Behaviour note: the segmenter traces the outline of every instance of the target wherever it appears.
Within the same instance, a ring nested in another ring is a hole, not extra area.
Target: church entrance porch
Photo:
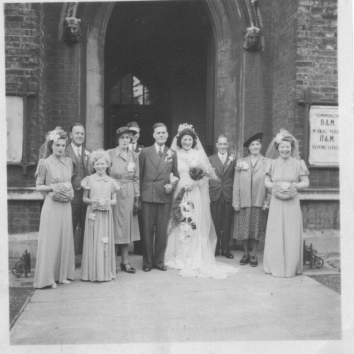
[[[228,14],[222,2],[198,1],[189,2],[183,1],[139,2],[94,3],[86,5],[86,10],[83,16],[85,49],[82,59],[82,67],[85,71],[84,84],[81,89],[82,106],[86,124],[88,147],[92,149],[112,147],[112,135],[118,126],[135,119],[142,128],[141,144],[148,145],[152,143],[151,127],[154,122],[164,121],[170,132],[170,136],[176,132],[179,124],[186,122],[193,124],[208,152],[212,154],[214,147],[214,137],[226,132],[229,136],[235,153],[243,135],[241,127],[242,110],[237,107],[242,105],[243,84],[239,80],[242,75],[242,59],[242,47],[236,48],[242,41],[241,21],[237,23],[238,30],[232,33],[230,20],[236,13]],[[238,153],[242,154],[242,149],[238,149]]]
[[[105,112],[105,147],[110,149],[117,128],[135,120],[141,128],[140,144],[147,146],[153,144],[152,127],[155,122],[165,122],[170,134],[169,144],[175,134],[179,124],[186,122],[193,124],[202,142],[206,142],[207,130],[213,136],[213,124],[206,125],[207,107],[207,90],[208,74],[213,76],[214,72],[208,72],[208,47],[212,45],[212,30],[205,2],[150,2],[140,3],[129,2],[116,4],[113,10],[107,27],[104,58]]]

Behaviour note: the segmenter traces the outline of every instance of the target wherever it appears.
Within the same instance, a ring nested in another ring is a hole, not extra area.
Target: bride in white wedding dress
[[[204,176],[203,179],[196,181],[191,178],[190,173],[190,169],[196,167],[200,167],[205,171],[210,171],[211,166],[202,146],[192,126],[184,124],[179,127],[178,134],[174,139],[171,149],[177,152],[178,162],[178,170],[180,175],[180,179],[174,193],[174,205],[177,205],[176,200],[181,195],[180,191],[184,188],[185,192],[182,202],[182,206],[192,207],[190,211],[184,209],[184,213],[185,219],[176,224],[175,219],[172,215],[169,224],[169,229],[168,242],[165,257],[165,265],[171,268],[180,269],[180,275],[192,277],[208,277],[216,279],[222,279],[238,272],[238,268],[215,261],[214,255],[216,246],[217,238],[210,212],[210,206],[208,178]],[[172,207],[172,214],[176,211],[176,207]]]

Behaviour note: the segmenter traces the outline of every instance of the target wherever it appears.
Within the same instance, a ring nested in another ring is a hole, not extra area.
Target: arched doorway
[[[152,127],[155,122],[165,122],[172,138],[179,124],[186,122],[193,124],[203,144],[205,144],[207,131],[214,128],[205,124],[207,108],[208,46],[212,46],[212,30],[205,2],[180,2],[121,2],[114,6],[107,28],[105,40],[104,70],[105,74],[105,147],[110,149],[116,128],[136,120],[141,128],[140,144],[147,146],[153,144]],[[209,71],[209,76],[214,76],[214,72]]]
[[[242,30],[245,25],[244,16],[238,5],[239,0],[235,1],[223,0],[218,1],[210,0],[193,1],[203,7],[208,16],[207,22],[210,26],[213,40],[208,44],[206,86],[206,104],[202,131],[205,126],[205,144],[210,152],[214,145],[214,137],[221,133],[225,133],[230,137],[232,145],[238,148],[243,140],[243,101],[244,97],[243,72],[244,58],[242,52]],[[86,120],[87,134],[87,144],[89,148],[94,149],[105,146],[107,127],[105,127],[105,102],[109,102],[105,96],[105,41],[108,35],[107,28],[115,6],[121,6],[123,2],[97,3],[88,4],[83,15],[83,24],[84,60],[83,69],[85,73],[82,97],[86,98],[83,105],[82,110]],[[146,78],[131,71],[125,74],[130,74],[148,87]],[[179,123],[172,119],[170,123],[170,130],[174,133]],[[153,6],[156,1],[136,2],[140,6]],[[183,1],[170,2],[165,0],[166,6],[171,6],[175,3],[187,3]],[[187,122],[188,118],[182,120]],[[214,72],[214,76],[209,74]]]

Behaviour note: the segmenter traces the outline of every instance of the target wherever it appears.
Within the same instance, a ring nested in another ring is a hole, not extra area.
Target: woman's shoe
[[[246,256],[245,254],[240,261],[240,265],[245,265],[249,263],[250,261],[250,256],[248,255]]]
[[[256,267],[258,265],[258,261],[256,257],[254,256],[253,255],[250,259],[250,266],[252,267]]]
[[[61,284],[66,284],[66,285],[71,283],[71,282],[67,280],[63,280],[63,281],[59,283]]]
[[[51,286],[52,290],[53,289],[57,288],[57,284],[55,283],[54,282]]]
[[[128,273],[133,274],[137,271],[128,263],[126,264],[121,264],[123,263],[120,264],[121,270],[122,270]]]

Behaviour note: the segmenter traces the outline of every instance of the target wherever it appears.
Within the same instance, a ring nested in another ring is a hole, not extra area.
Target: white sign
[[[338,122],[338,107],[334,106],[311,106],[309,115],[310,129],[309,154],[309,165],[335,166],[339,165],[339,144],[338,139],[339,135]]]
[[[15,96],[6,96],[6,109],[7,131],[7,162],[21,162],[22,158],[23,134],[23,98]]]

